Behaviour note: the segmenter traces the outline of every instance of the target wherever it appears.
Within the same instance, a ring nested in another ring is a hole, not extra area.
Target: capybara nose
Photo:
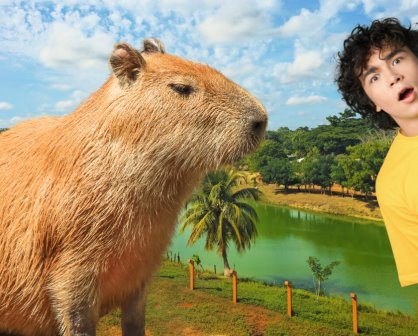
[[[264,135],[265,130],[267,126],[267,115],[264,109],[263,110],[259,109],[252,109],[251,111],[251,115],[249,116],[248,121],[249,132],[253,135],[257,137],[263,137]]]
[[[262,135],[266,127],[267,122],[264,118],[264,120],[259,119],[261,120],[252,120],[251,123],[251,128],[254,134],[257,135]]]

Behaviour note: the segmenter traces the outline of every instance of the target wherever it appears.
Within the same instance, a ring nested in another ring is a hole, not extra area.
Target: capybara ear
[[[147,52],[145,53],[152,52],[165,53],[165,49],[164,45],[159,39],[155,38],[148,38],[144,40],[143,45],[143,52]]]
[[[145,67],[145,61],[140,52],[128,44],[124,43],[118,43],[115,47],[111,55],[109,60],[112,70],[115,75],[119,80],[121,86],[131,85],[137,78],[141,68]]]

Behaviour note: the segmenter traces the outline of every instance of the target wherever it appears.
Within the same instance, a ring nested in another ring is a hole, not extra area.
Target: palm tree
[[[224,264],[224,275],[231,275],[231,270],[228,261],[227,252],[230,241],[234,242],[239,253],[250,247],[257,234],[256,225],[258,218],[256,213],[252,206],[245,202],[245,200],[258,200],[262,193],[256,188],[239,188],[240,181],[246,180],[242,174],[232,171],[228,172],[224,170],[209,173],[205,178],[199,190],[192,196],[180,218],[181,227],[179,232],[183,233],[188,226],[192,229],[187,245],[192,245],[206,234],[205,250],[213,250],[216,246],[218,254],[222,256]]]

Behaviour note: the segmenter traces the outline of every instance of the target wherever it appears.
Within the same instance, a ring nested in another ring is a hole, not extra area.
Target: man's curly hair
[[[348,106],[354,111],[367,118],[374,124],[379,127],[385,129],[390,129],[398,126],[394,120],[384,111],[377,113],[373,103],[366,94],[363,88],[359,78],[366,66],[373,49],[381,49],[386,47],[397,48],[407,46],[418,58],[418,31],[401,25],[398,19],[394,18],[385,18],[387,19],[373,21],[370,27],[358,25],[352,31],[350,35],[344,42],[344,47],[343,51],[338,53],[338,63],[336,77],[336,81],[339,90]]]

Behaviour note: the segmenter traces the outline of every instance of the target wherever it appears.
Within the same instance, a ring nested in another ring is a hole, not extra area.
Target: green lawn
[[[329,297],[316,298],[315,294],[302,290],[293,290],[293,302],[294,316],[290,318],[286,316],[286,291],[284,287],[273,286],[251,281],[238,280],[238,304],[234,305],[232,299],[231,279],[206,273],[195,281],[195,291],[189,290],[188,266],[165,261],[153,282],[148,298],[147,309],[147,336],[170,335],[210,335],[214,336],[227,335],[233,336],[248,335],[283,335],[311,336],[352,335],[351,305],[341,298]],[[369,306],[359,304],[359,335],[406,336],[418,336],[418,318],[395,313],[377,311]],[[121,335],[119,324],[120,312],[115,311],[101,319],[98,329],[98,336],[111,335]]]

